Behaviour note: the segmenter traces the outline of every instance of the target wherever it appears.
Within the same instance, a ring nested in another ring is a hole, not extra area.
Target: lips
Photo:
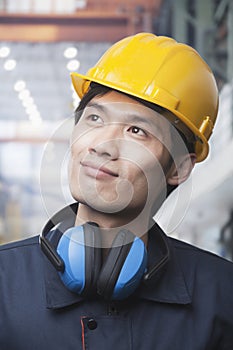
[[[105,166],[101,166],[98,164],[90,162],[87,162],[83,161],[85,162],[80,162],[80,163],[84,168],[87,174],[96,178],[107,177],[111,176],[112,177],[116,177],[120,176],[114,171]]]

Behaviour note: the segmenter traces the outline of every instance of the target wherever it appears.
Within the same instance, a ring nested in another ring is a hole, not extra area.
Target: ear
[[[173,163],[167,175],[167,184],[174,186],[176,186],[186,181],[188,178],[196,162],[196,154],[194,153],[190,153],[179,157]]]

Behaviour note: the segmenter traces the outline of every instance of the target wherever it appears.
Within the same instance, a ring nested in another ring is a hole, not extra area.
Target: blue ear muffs
[[[119,300],[126,298],[136,290],[146,270],[147,260],[147,254],[145,246],[142,240],[126,230],[121,230],[117,235],[109,251],[107,258],[102,267],[101,256],[101,241],[98,227],[91,223],[87,223],[82,226],[77,226],[69,229],[64,233],[59,242],[57,248],[57,252],[63,261],[65,266],[64,271],[59,272],[61,278],[66,287],[73,292],[82,295],[88,295],[97,293],[106,299]]]

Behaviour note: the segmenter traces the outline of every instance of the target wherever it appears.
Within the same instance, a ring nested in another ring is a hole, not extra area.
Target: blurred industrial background
[[[171,36],[196,48],[211,67],[217,79],[220,95],[220,110],[215,132],[211,142],[211,152],[205,163],[198,165],[188,183],[175,195],[170,200],[158,214],[157,219],[169,234],[233,260],[233,0],[227,0],[42,0],[0,0],[0,244],[40,233],[44,223],[53,212],[72,201],[68,190],[66,166],[69,155],[69,136],[73,121],[72,113],[78,101],[71,87],[69,71],[86,72],[112,43],[126,36],[142,31]],[[177,209],[177,199],[182,199],[182,205]]]

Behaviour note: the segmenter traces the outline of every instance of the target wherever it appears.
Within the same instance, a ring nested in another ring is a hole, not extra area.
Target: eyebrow
[[[146,117],[142,117],[138,116],[133,113],[132,114],[128,114],[129,118],[130,116],[131,118],[130,122],[133,123],[139,123],[144,124],[150,127],[156,126],[157,128],[158,126],[159,125],[155,125],[153,122],[153,121],[148,120]]]
[[[106,111],[107,109],[104,105],[96,103],[97,102],[90,102],[85,106],[88,107],[93,107],[102,111]]]

